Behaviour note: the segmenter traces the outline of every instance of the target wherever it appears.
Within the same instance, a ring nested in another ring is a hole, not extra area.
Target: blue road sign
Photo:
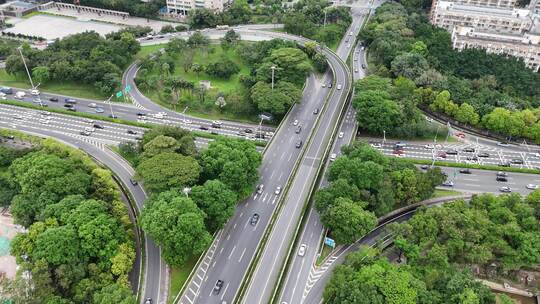
[[[335,248],[335,241],[333,239],[326,237],[325,236],[325,240],[324,243],[329,246],[333,248]]]

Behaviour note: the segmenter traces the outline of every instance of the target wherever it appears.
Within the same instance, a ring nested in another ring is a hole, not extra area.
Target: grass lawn
[[[110,96],[105,96],[95,88],[93,86],[85,84],[79,84],[71,82],[67,82],[63,83],[59,82],[51,82],[39,86],[40,90],[58,94],[90,99],[103,100],[107,99]],[[7,73],[5,69],[0,69],[0,85],[5,86],[30,89],[31,85],[26,77],[18,76],[13,76]]]
[[[451,196],[455,196],[463,194],[464,193],[458,192],[460,191],[449,190],[435,189],[435,190],[431,198],[437,198]]]
[[[227,107],[222,111],[214,105],[217,93],[224,93],[227,99],[229,94],[234,94],[240,99],[239,103],[248,103],[249,101],[244,96],[248,94],[247,90],[240,82],[241,75],[249,75],[250,69],[243,61],[241,57],[232,49],[225,51],[217,44],[210,44],[206,53],[199,50],[195,51],[193,59],[193,63],[203,66],[219,60],[223,56],[235,62],[239,67],[241,71],[227,79],[223,79],[214,77],[202,72],[198,74],[190,70],[184,72],[183,63],[183,56],[179,56],[175,61],[175,70],[173,75],[177,76],[192,82],[198,87],[200,81],[205,80],[210,81],[211,89],[206,93],[204,102],[201,102],[196,93],[192,94],[185,92],[176,108],[179,112],[188,106],[187,114],[203,118],[212,119],[225,119],[248,122],[258,122],[258,117],[254,114],[239,114],[239,110],[232,107]],[[170,103],[159,96],[159,91],[154,89],[143,93],[152,100],[168,108],[174,109]],[[143,56],[159,49],[164,45],[158,46],[151,46],[143,48],[136,56]],[[158,71],[152,71],[157,75]]]
[[[330,247],[330,246],[323,244],[322,243],[323,248],[321,252],[320,256],[318,256],[316,263],[317,266],[320,266],[326,257],[332,252],[333,248]]]
[[[170,286],[169,293],[169,298],[167,303],[173,303],[174,300],[184,284],[196,263],[198,258],[199,257],[193,257],[185,263],[182,267],[175,267],[171,268]]]
[[[165,44],[156,44],[154,45],[142,46],[140,51],[135,55],[135,58],[138,59],[144,58],[148,55],[152,53],[156,52],[160,49],[165,47],[167,45]]]

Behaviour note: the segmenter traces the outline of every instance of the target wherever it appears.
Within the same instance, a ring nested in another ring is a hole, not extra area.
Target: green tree
[[[239,34],[235,32],[232,28],[230,31],[229,29],[221,40],[221,46],[224,50],[228,50],[229,48],[234,47],[238,44],[241,38]]]
[[[220,59],[205,66],[206,73],[210,75],[218,78],[227,79],[233,75],[239,72],[240,70],[239,66],[233,61],[226,56],[222,56]]]
[[[377,217],[372,213],[363,209],[362,204],[356,203],[346,198],[338,198],[334,204],[321,215],[321,220],[324,226],[328,228],[338,244],[349,244],[357,241],[361,237],[371,230],[377,225]]]
[[[455,118],[459,121],[466,124],[475,125],[479,122],[479,116],[476,112],[472,106],[467,103],[462,103],[459,108],[455,114]]]
[[[37,66],[32,69],[32,78],[38,83],[43,83],[47,82],[50,78],[50,71],[48,67],[46,66]]]
[[[255,184],[258,179],[258,169],[261,163],[261,155],[256,149],[253,143],[241,140],[226,138],[220,138],[210,143],[207,149],[202,151],[199,158],[199,161],[202,168],[202,180],[207,180],[218,179],[238,194],[238,198],[243,198],[251,193]]]
[[[398,105],[388,97],[388,93],[381,91],[370,91],[372,90],[360,92],[353,100],[353,105],[357,112],[357,119],[361,127],[369,133],[379,135],[386,131],[389,135],[398,128],[402,126],[403,118],[401,111]]]
[[[422,75],[422,73],[428,69],[429,65],[426,59],[422,55],[415,53],[405,53],[395,57],[391,64],[392,68],[392,72],[397,76],[403,76],[410,79],[415,79]]]
[[[193,201],[180,192],[174,191],[167,191],[154,196],[146,202],[141,214],[141,225],[146,232],[161,246],[164,259],[169,265],[179,266],[183,264],[189,257],[201,254],[211,242],[211,236],[206,229],[204,223],[205,214],[197,206]]]
[[[267,82],[271,82],[272,71],[271,67],[275,66],[274,79],[275,82],[283,81],[295,83],[300,85],[304,82],[306,77],[311,70],[311,65],[306,54],[301,50],[297,48],[284,47],[272,51],[269,57],[265,58],[264,61],[256,71],[258,80]]]
[[[194,48],[202,48],[208,46],[210,42],[208,37],[204,36],[201,32],[197,31],[196,31],[189,37],[187,41],[187,45]]]
[[[137,173],[144,182],[145,188],[151,192],[157,193],[175,188],[178,189],[191,186],[199,179],[200,167],[196,160],[191,157],[169,152],[164,152],[148,159],[141,160],[141,161],[137,168]]]
[[[190,11],[188,17],[188,21],[191,28],[198,29],[202,28],[213,27],[218,24],[219,20],[217,15],[215,14],[213,10],[208,9],[204,8],[198,8]]]
[[[250,94],[252,101],[256,104],[258,109],[263,112],[268,112],[278,116],[284,115],[293,104],[300,100],[302,92],[292,83],[281,81],[275,84],[273,91],[270,84],[260,81],[251,88],[251,94]]]
[[[222,228],[225,223],[229,220],[233,214],[236,206],[237,198],[236,194],[228,188],[225,184],[218,180],[208,180],[201,186],[194,186],[191,191],[190,197],[207,216],[205,220],[206,226],[210,232],[214,232]]]

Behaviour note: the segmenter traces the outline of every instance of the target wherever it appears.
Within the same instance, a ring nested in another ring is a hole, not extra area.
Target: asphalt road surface
[[[313,278],[313,268],[319,252],[319,245],[324,235],[325,229],[320,221],[318,212],[310,208],[306,221],[293,250],[290,257],[290,264],[286,274],[285,274],[281,291],[278,297],[278,303],[302,303],[310,289],[310,283]],[[356,125],[356,112],[349,103],[347,114],[341,122],[338,136],[333,144],[331,152],[335,157],[339,157],[342,146],[349,144],[355,137]],[[362,68],[362,64],[365,64],[365,53],[363,48],[360,43],[356,43],[353,55],[352,67],[353,79],[357,80],[365,76],[365,69]],[[307,246],[304,256],[298,256],[299,247],[303,244]],[[324,177],[319,184],[318,188],[325,187],[328,183]],[[332,163],[329,159],[324,170],[326,173],[328,166]],[[363,21],[363,16],[357,15],[353,15],[361,21]]]

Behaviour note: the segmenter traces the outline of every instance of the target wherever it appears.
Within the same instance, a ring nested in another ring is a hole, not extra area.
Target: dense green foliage
[[[332,45],[340,41],[352,20],[349,12],[349,8],[342,6],[331,6],[331,3],[323,0],[302,0],[294,3],[291,9],[285,12],[282,18],[285,31],[289,33],[298,35],[315,40],[328,45]]]
[[[499,274],[507,275],[526,266],[540,264],[540,244],[539,239],[540,215],[537,210],[540,203],[540,191],[535,191],[523,199],[517,194],[496,197],[490,194],[477,195],[468,203],[458,201],[439,208],[425,208],[421,210],[410,220],[393,228],[396,233],[396,244],[403,252],[409,261],[416,264],[435,264],[443,266],[455,263],[466,265],[478,265],[485,271],[494,268]]]
[[[209,143],[208,147],[197,153],[191,133],[178,127],[168,126],[159,126],[153,128],[144,134],[142,140],[137,144],[122,144],[119,149],[121,154],[137,166],[137,177],[151,194],[141,213],[141,226],[161,247],[165,261],[171,265],[180,266],[192,257],[201,254],[208,246],[211,241],[211,234],[222,228],[233,214],[238,200],[244,198],[251,193],[258,178],[258,168],[261,163],[261,156],[252,142],[228,138],[219,138]]]
[[[454,50],[451,43],[450,34],[443,29],[432,26],[425,15],[415,9],[421,4],[416,1],[407,1],[402,4],[394,3],[385,3],[378,8],[374,16],[360,34],[370,47],[370,72],[383,77],[403,77],[413,81],[417,88],[407,96],[409,102],[450,117],[463,124],[483,128],[510,137],[524,137],[540,143],[540,113],[537,109],[540,105],[540,75],[525,67],[522,61],[514,57],[487,53],[483,50],[474,48],[461,51]],[[385,109],[389,103],[385,101]]]
[[[436,186],[445,180],[439,168],[422,173],[408,161],[402,159],[387,157],[365,143],[356,143],[343,149],[344,155],[336,159],[330,167],[328,175],[329,185],[317,191],[315,195],[315,208],[321,216],[321,221],[331,232],[336,241],[343,244],[354,242],[376,225],[376,216],[383,215],[398,207],[409,205],[431,197]]]
[[[480,277],[489,278],[505,277],[509,279],[517,279],[518,270],[535,266],[540,263],[540,244],[539,239],[540,215],[538,208],[540,201],[540,191],[537,190],[523,198],[516,194],[499,196],[484,194],[473,197],[469,203],[460,200],[440,206],[422,207],[406,222],[393,224],[389,229],[395,237],[394,244],[399,251],[399,260],[406,256],[406,265],[391,264],[384,258],[377,257],[378,253],[372,249],[364,248],[360,251],[349,256],[345,264],[337,267],[333,276],[325,290],[324,296],[327,303],[411,303],[428,304],[496,303],[494,294],[471,276],[470,268],[478,268]],[[507,298],[503,298],[500,303],[510,303]]]
[[[325,303],[332,304],[352,303],[371,304],[482,304],[495,304],[495,296],[488,288],[475,280],[470,273],[453,266],[442,267],[436,264],[425,265],[410,262],[406,265],[391,264],[385,257],[380,257],[377,251],[368,247],[362,247],[359,251],[348,256],[345,264],[337,266],[331,279],[327,285],[324,292]]]
[[[208,46],[209,40],[200,33],[196,32],[186,41],[174,38],[166,45],[164,53],[155,54],[143,60],[136,80],[138,87],[145,91],[156,91],[160,99],[175,108],[179,105],[204,112],[223,114],[234,117],[249,117],[254,121],[261,112],[271,113],[279,120],[292,105],[300,100],[302,86],[308,74],[312,69],[312,60],[319,60],[316,66],[320,69],[326,69],[324,55],[321,59],[314,49],[303,51],[292,42],[276,40],[249,43],[240,41],[237,32],[229,30],[221,41],[220,46]],[[196,80],[210,80],[212,88],[208,89],[195,81]],[[274,90],[271,89],[272,75],[272,67],[274,67]]]
[[[355,82],[356,93],[353,100],[353,106],[357,111],[357,119],[362,130],[374,135],[380,136],[385,132],[389,135],[401,138],[411,138],[429,135],[436,134],[437,130],[435,126],[428,124],[421,112],[416,107],[418,101],[410,98],[416,88],[414,82],[401,76],[394,80],[375,75],[371,75]]]
[[[124,204],[120,200],[119,190],[109,171],[99,167],[87,156],[77,150],[66,147],[48,138],[30,152],[5,152],[9,149],[1,148],[0,153],[4,156],[1,168],[9,168],[1,174],[2,180],[13,186],[10,198],[3,193],[4,203],[10,204],[11,211],[16,222],[28,228],[28,232],[16,235],[11,244],[11,254],[15,256],[20,267],[16,279],[2,281],[0,287],[16,303],[106,303],[101,300],[104,294],[115,295],[116,303],[135,304],[128,279],[128,274],[131,270],[135,257],[132,227]],[[27,271],[31,273],[30,283],[34,288],[29,288],[23,274]]]
[[[70,81],[91,84],[105,95],[111,94],[120,87],[123,70],[132,60],[133,56],[140,50],[140,46],[131,32],[125,31],[119,35],[111,35],[106,39],[95,32],[88,32],[72,35],[57,41],[44,50],[39,50],[23,45],[23,51],[28,67],[37,83],[47,83],[47,81],[57,81],[61,82]],[[26,73],[22,60],[19,54],[15,51],[6,59],[6,71],[13,75]]]

